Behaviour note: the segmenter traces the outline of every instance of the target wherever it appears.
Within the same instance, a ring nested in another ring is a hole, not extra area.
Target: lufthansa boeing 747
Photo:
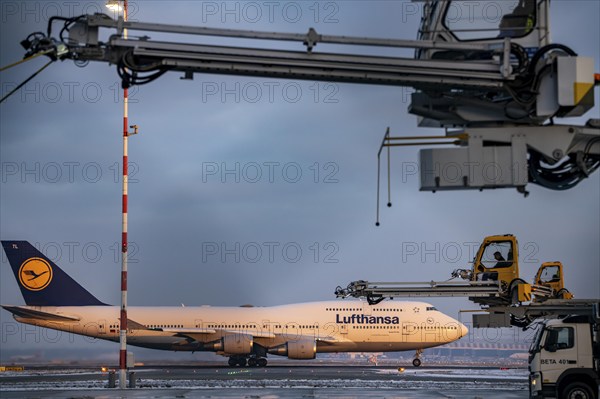
[[[286,356],[291,359],[314,359],[317,353],[352,352],[383,352],[417,350],[413,363],[417,368],[421,363],[420,356],[423,349],[450,343],[466,335],[468,330],[462,323],[440,312],[430,304],[421,302],[387,301],[371,306],[365,301],[338,300],[265,307],[214,307],[210,306],[188,307],[128,307],[127,344],[142,347],[175,351],[211,351],[229,357],[230,366],[266,366],[268,354]],[[118,342],[120,307],[106,304],[97,299],[27,241],[2,241],[3,247],[25,300],[26,306],[2,305],[19,322],[96,338]]]

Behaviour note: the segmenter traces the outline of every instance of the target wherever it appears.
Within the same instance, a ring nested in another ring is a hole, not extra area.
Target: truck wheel
[[[587,384],[580,382],[573,382],[566,386],[562,393],[561,397],[567,399],[596,399],[596,395],[592,391],[592,390]]]

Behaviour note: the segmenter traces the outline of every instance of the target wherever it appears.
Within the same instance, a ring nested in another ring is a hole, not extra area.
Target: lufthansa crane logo
[[[53,274],[52,268],[46,260],[39,258],[31,258],[24,261],[19,270],[19,279],[22,286],[31,291],[38,291],[42,290],[48,286],[52,280]]]

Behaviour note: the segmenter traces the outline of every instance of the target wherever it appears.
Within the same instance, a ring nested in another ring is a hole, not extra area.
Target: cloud
[[[387,125],[398,135],[439,134],[437,130],[416,129],[416,119],[406,113],[409,90],[398,88],[208,75],[196,75],[193,81],[180,80],[178,74],[167,74],[152,84],[131,90],[130,122],[139,125],[140,134],[130,138],[130,162],[134,162],[130,192],[129,233],[136,248],[130,266],[130,302],[139,305],[237,305],[245,303],[272,305],[301,301],[333,299],[333,289],[352,280],[423,281],[448,279],[450,270],[468,266],[473,246],[488,234],[516,233],[527,259],[521,270],[528,280],[543,260],[563,260],[567,269],[567,283],[577,297],[598,297],[600,175],[596,173],[569,192],[552,192],[532,185],[527,200],[513,190],[473,192],[419,193],[419,180],[405,166],[417,163],[417,149],[392,150],[392,180],[393,208],[381,208],[381,227],[375,228],[376,153]],[[83,69],[68,61],[57,63],[27,85],[26,91],[0,105],[0,154],[3,170],[0,198],[0,227],[2,239],[26,239],[60,255],[60,265],[98,297],[113,304],[119,302],[120,181],[122,106],[115,67],[92,63]],[[321,33],[404,38],[414,38],[419,20],[408,7],[415,3],[333,3],[340,9],[321,9],[318,22],[305,6],[301,21],[289,22],[280,9],[271,21],[266,14],[256,22],[240,14],[240,22],[202,9],[203,2],[172,2],[167,13],[155,2],[140,3],[134,18],[149,21],[213,26],[274,31],[304,32],[312,25]],[[598,2],[583,2],[576,8],[565,2],[552,3],[553,37],[599,62],[597,36],[571,28],[584,25],[597,31]],[[18,41],[34,30],[45,30],[45,21],[9,14],[1,27],[2,65],[23,57]],[[5,260],[0,269],[1,303],[23,303]],[[2,74],[2,85],[17,83],[44,63],[39,59],[19,69]],[[467,300],[448,301],[431,299],[442,310],[455,315],[460,308],[472,307]],[[328,15],[338,19],[335,23],[323,22]],[[316,52],[334,48],[318,44]],[[586,117],[598,116],[597,105]],[[2,322],[11,316],[1,311]]]

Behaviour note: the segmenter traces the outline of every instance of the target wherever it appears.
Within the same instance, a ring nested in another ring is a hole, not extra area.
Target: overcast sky
[[[418,176],[408,173],[419,157],[417,148],[392,150],[393,208],[382,208],[381,227],[375,228],[377,150],[387,125],[395,135],[440,134],[439,130],[416,129],[416,118],[407,113],[410,89],[196,74],[194,81],[180,80],[181,74],[170,72],[151,84],[131,89],[130,122],[139,125],[140,135],[130,138],[131,183],[129,189],[129,232],[130,242],[129,304],[134,305],[267,305],[334,299],[334,288],[357,279],[393,281],[446,280],[454,268],[468,268],[478,242],[486,235],[512,233],[519,238],[522,276],[529,281],[542,261],[561,260],[566,268],[566,284],[579,299],[600,296],[600,176],[598,172],[571,191],[557,192],[530,185],[528,199],[513,190],[420,193]],[[82,69],[67,61],[55,63],[0,106],[2,182],[0,196],[0,237],[4,240],[28,240],[44,250],[58,264],[102,301],[119,304],[121,208],[122,105],[116,68],[95,62]],[[415,39],[420,15],[413,13],[414,4],[403,2],[337,2],[232,3],[180,2],[134,2],[130,19],[151,22],[303,33],[313,26],[319,33]],[[18,43],[33,31],[45,31],[48,18],[56,14],[68,16],[104,10],[101,2],[2,2],[1,66],[20,59],[24,52]],[[596,71],[600,70],[599,1],[553,1],[551,13],[553,40],[594,59]],[[36,347],[35,336],[7,332],[14,322],[10,314],[1,310],[2,348]],[[0,303],[23,305],[24,301],[2,252]],[[40,58],[2,73],[2,96],[47,61]],[[465,299],[432,299],[428,301],[455,318],[459,310],[475,308]],[[585,116],[568,122],[581,123],[600,114],[598,105]],[[303,50],[299,42],[286,48]],[[54,345],[68,345],[66,336]],[[315,52],[329,49],[318,45]]]

